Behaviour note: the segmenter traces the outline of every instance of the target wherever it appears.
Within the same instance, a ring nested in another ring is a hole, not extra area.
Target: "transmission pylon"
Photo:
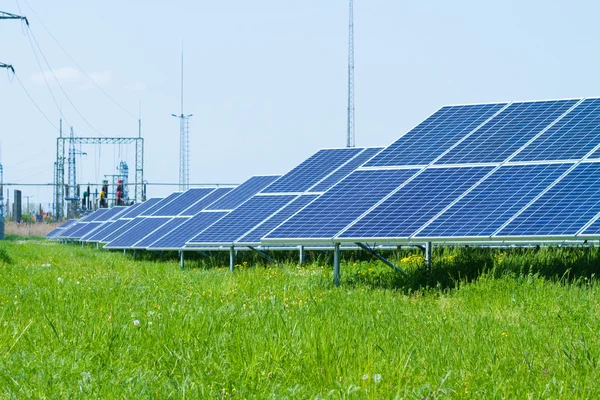
[[[189,118],[193,116],[193,114],[184,114],[184,56],[182,50],[181,59],[181,112],[179,115],[171,114],[173,116],[180,119],[180,151],[179,174],[179,190],[182,191],[189,189],[189,177],[190,173],[189,160]]]
[[[29,26],[29,23],[26,17],[6,12],[0,11],[0,20],[7,19],[12,19],[21,20],[25,21],[26,25]]]
[[[355,114],[354,91],[354,29],[353,6],[353,0],[349,0],[349,41],[348,64],[348,92],[347,135],[347,147],[355,147]]]

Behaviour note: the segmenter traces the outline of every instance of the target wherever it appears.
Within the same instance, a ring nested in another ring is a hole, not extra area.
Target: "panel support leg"
[[[368,252],[388,266],[401,273],[408,278],[408,274],[403,270],[372,249],[368,246],[362,243],[358,242],[354,243],[362,249]]]
[[[136,255],[136,251],[134,248],[133,253],[133,258],[135,261]]]
[[[97,251],[99,248],[99,242],[96,242],[97,246]]]
[[[340,243],[335,243],[334,246],[334,274],[333,272],[334,278],[334,285],[339,287],[340,285],[340,261],[341,263],[340,256]]]
[[[299,263],[301,267],[304,263],[305,255],[305,251],[304,246],[300,245],[299,248]]]
[[[124,249],[123,252],[124,255],[126,255],[126,249]]]
[[[81,243],[81,247],[84,248],[85,246],[84,247],[85,242],[83,240]]]
[[[183,269],[184,269],[185,263],[184,255],[184,251],[182,250],[180,250],[180,268]]]
[[[426,268],[426,272],[429,273],[431,269],[432,257],[432,244],[431,242],[427,242],[425,248],[425,256]]]
[[[283,268],[283,265],[279,264],[275,259],[270,256],[265,252],[256,248],[251,246],[247,246],[249,249],[255,252],[276,265],[282,268]]]
[[[232,245],[230,248],[230,271],[233,272],[234,272],[236,260],[235,248]]]

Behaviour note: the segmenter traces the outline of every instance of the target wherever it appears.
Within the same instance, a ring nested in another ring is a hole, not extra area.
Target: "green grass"
[[[177,258],[166,253],[160,261],[148,254],[134,259],[121,253],[44,242],[14,240],[0,243],[0,398],[331,398],[600,398],[600,353],[600,291],[594,275],[600,264],[597,247],[495,250],[450,248],[436,249],[432,273],[426,276],[419,252],[407,250],[398,255],[397,264],[410,271],[408,279],[357,252],[344,254],[341,288],[333,288],[331,270],[326,255],[314,253],[308,266],[299,267],[293,263],[294,253],[278,255],[287,265],[283,269],[268,265],[248,253],[240,254],[240,267],[231,275],[225,255],[189,261],[184,271],[178,268]]]

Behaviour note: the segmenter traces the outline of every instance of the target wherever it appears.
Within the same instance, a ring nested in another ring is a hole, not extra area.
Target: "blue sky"
[[[106,136],[136,136],[138,122],[104,96],[56,44],[42,25],[42,21],[79,65],[104,90],[136,116],[140,100],[146,149],[145,179],[151,182],[178,182],[179,124],[170,114],[179,112],[179,78],[181,43],[184,39],[186,64],[185,111],[191,114],[191,183],[240,183],[255,174],[284,173],[321,148],[345,146],[346,126],[348,0],[162,1],[105,1],[101,2],[20,0],[0,2],[1,10],[28,15],[33,33],[51,67],[70,99],[92,126]],[[386,146],[443,105],[450,104],[595,96],[600,95],[597,21],[600,3],[588,1],[411,1],[355,0],[356,48],[356,146]],[[6,182],[32,183],[51,182],[57,132],[38,112],[16,80],[11,81],[0,70],[0,137]],[[18,21],[0,21],[0,62],[13,64],[22,83],[46,115],[58,126],[59,113],[46,85],[25,31]],[[122,158],[133,166],[133,148],[81,148],[88,153],[79,163],[81,183],[94,182],[111,173]],[[78,136],[98,136],[73,109],[44,64],[43,70],[67,120]],[[51,189],[23,187],[24,194],[34,195],[32,202],[51,202]],[[148,187],[149,196],[162,196],[175,188]]]

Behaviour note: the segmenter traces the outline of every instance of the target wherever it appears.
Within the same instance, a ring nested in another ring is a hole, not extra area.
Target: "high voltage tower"
[[[6,20],[10,19],[17,20],[21,20],[25,22],[28,27],[29,23],[26,17],[6,12],[2,11],[0,11],[0,20]],[[14,75],[14,69],[12,65],[0,62],[0,68],[4,68],[10,70]]]
[[[348,66],[348,111],[347,118],[348,116],[347,127],[347,147],[355,147],[355,114],[354,91],[354,29],[353,6],[353,0],[350,0],[349,5],[349,43]]]
[[[184,115],[184,56],[182,50],[181,59],[181,115],[171,114],[173,116],[180,119],[180,150],[179,173],[179,190],[182,191],[189,189],[189,179],[190,171],[189,158],[190,154],[189,147],[189,118],[193,116],[193,114]]]

